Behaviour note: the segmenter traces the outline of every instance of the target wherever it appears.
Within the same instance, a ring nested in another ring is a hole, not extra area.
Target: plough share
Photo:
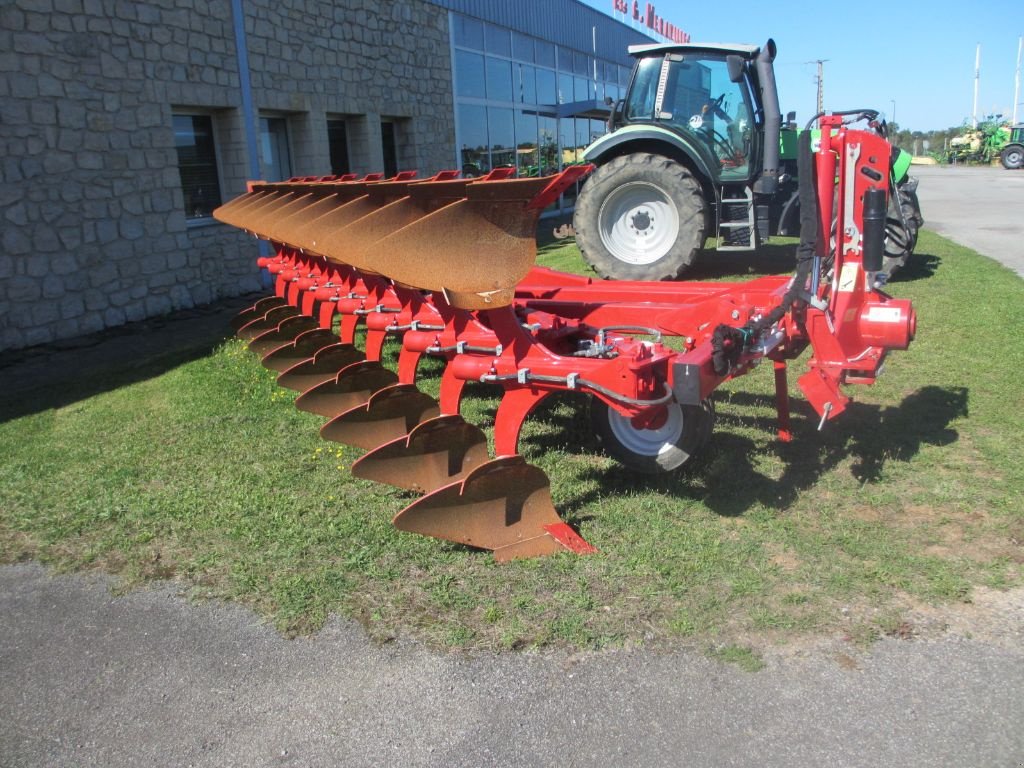
[[[844,383],[873,383],[889,350],[906,348],[915,335],[915,315],[909,301],[890,298],[875,287],[874,273],[881,268],[891,145],[872,133],[847,129],[838,116],[825,116],[819,150],[803,142],[801,170],[802,233],[795,276],[766,277],[739,283],[666,283],[601,281],[535,266],[538,214],[590,170],[573,166],[554,177],[517,179],[503,169],[475,181],[447,171],[424,181],[414,175],[300,178],[281,183],[251,182],[250,191],[215,211],[216,218],[275,244],[275,255],[258,260],[275,278],[275,293],[239,314],[234,330],[278,377],[279,384],[299,392],[296,407],[325,417],[322,437],[367,451],[351,468],[355,475],[424,494],[393,518],[398,528],[494,551],[498,560],[594,549],[559,517],[552,504],[548,477],[517,453],[521,428],[529,413],[550,394],[572,390],[591,395],[593,424],[610,455],[640,473],[675,471],[707,445],[713,426],[712,392],[724,381],[747,373],[765,358],[773,362],[781,439],[791,436],[785,366],[810,346],[812,353],[799,386],[824,423],[845,410]],[[466,382],[492,382],[504,391],[494,423],[494,459],[482,430],[459,415]],[[426,355],[446,360],[438,401],[416,388],[418,362]],[[380,363],[387,339],[400,339],[397,374]],[[354,345],[359,324],[365,326],[365,351]]]

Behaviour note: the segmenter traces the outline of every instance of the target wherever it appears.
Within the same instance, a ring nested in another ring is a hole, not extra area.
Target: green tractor
[[[706,44],[655,44],[629,47],[636,61],[626,97],[611,107],[610,131],[587,148],[584,158],[598,167],[580,189],[573,221],[577,241],[587,261],[604,277],[629,280],[674,280],[692,265],[707,236],[718,236],[718,251],[752,251],[773,235],[798,234],[799,222],[796,163],[797,132],[792,112],[783,126],[774,72],[775,44],[771,39],[763,46]],[[916,194],[917,180],[909,176],[910,154],[897,149],[892,156],[890,207],[887,218],[884,274],[889,275],[905,262],[915,247],[922,219]],[[846,112],[851,122],[861,118],[884,135],[886,126],[874,109]]]
[[[1000,153],[1000,160],[1004,168],[1012,170],[1024,168],[1024,123],[1013,125],[1010,134],[1009,140],[1002,149]]]

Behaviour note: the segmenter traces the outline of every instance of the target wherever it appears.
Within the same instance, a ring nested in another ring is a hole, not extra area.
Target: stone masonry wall
[[[213,116],[223,201],[242,193],[250,174],[230,0],[8,0],[0,6],[0,158],[0,351],[71,337],[258,288],[254,241],[219,222],[186,222],[172,124],[173,111],[199,111]],[[451,165],[454,152],[453,107],[446,12],[421,0],[399,3],[374,0],[243,0],[254,102],[260,113],[288,118],[294,174],[328,172],[326,118],[349,117],[350,158],[355,171],[381,170],[380,119],[395,119],[400,130],[400,167],[417,167],[425,175]]]

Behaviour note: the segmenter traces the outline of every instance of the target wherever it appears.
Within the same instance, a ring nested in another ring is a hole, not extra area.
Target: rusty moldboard
[[[323,328],[316,327],[298,334],[292,342],[277,348],[264,355],[261,361],[263,367],[283,373],[297,365],[313,358],[316,353],[325,347],[339,343],[338,337],[331,331]]]
[[[369,452],[353,464],[352,471],[355,476],[418,492],[428,492],[460,479],[489,458],[486,437],[479,428],[466,422],[461,416],[444,415],[421,422],[406,436],[400,437]]]
[[[342,368],[334,377],[307,390],[296,399],[295,405],[301,410],[332,418],[360,404],[365,404],[373,393],[387,386],[397,383],[397,375],[376,362],[360,361]]]
[[[404,438],[418,424],[427,419],[437,417],[440,413],[437,401],[410,384],[396,384],[384,388],[374,393],[365,405],[360,405],[340,414],[322,427],[320,431],[321,437],[327,440],[355,446],[369,451],[395,439]]]
[[[552,536],[563,524],[551,500],[549,479],[542,469],[527,463],[520,455],[497,458],[481,464],[459,481],[443,487],[415,501],[396,515],[393,522],[398,529],[494,551],[497,560],[502,561],[518,558],[544,556],[571,549],[578,552],[594,549],[580,539],[586,549],[568,546],[561,537]]]
[[[348,343],[338,343],[326,346],[316,351],[310,359],[300,362],[281,373],[277,380],[278,385],[300,392],[305,392],[320,384],[335,378],[340,370],[349,365],[362,361],[365,357],[362,351]]]

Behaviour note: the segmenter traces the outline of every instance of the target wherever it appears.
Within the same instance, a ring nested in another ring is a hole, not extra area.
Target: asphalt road
[[[841,642],[769,656],[767,669],[749,674],[692,652],[614,652],[582,657],[553,654],[456,655],[431,652],[407,642],[374,648],[356,625],[335,620],[314,637],[288,641],[237,606],[186,603],[170,586],[112,597],[106,580],[93,576],[49,577],[39,565],[0,567],[0,764],[7,766],[496,766],[892,766],[1020,766],[1024,761],[1024,593],[996,596],[970,624],[974,640],[948,631],[935,640],[882,640],[864,654]]]
[[[114,597],[109,580],[94,575],[52,576],[36,564],[0,567],[0,767],[25,766],[528,766],[563,765],[612,766],[1023,766],[1024,753],[1024,593],[977,592],[974,604],[914,617],[919,633],[908,639],[885,638],[864,652],[838,638],[763,649],[768,667],[754,674],[710,660],[698,650],[613,652],[576,656],[563,653],[482,655],[441,654],[404,640],[379,648],[369,643],[358,625],[336,619],[314,637],[287,641],[244,608],[216,603],[190,604],[171,584]],[[1021,270],[1024,174],[991,169],[916,169],[927,225]]]
[[[918,192],[926,228],[948,237],[958,243],[999,261],[1024,277],[1024,171],[1009,171],[999,167],[985,167],[913,166],[910,174],[921,179]]]

